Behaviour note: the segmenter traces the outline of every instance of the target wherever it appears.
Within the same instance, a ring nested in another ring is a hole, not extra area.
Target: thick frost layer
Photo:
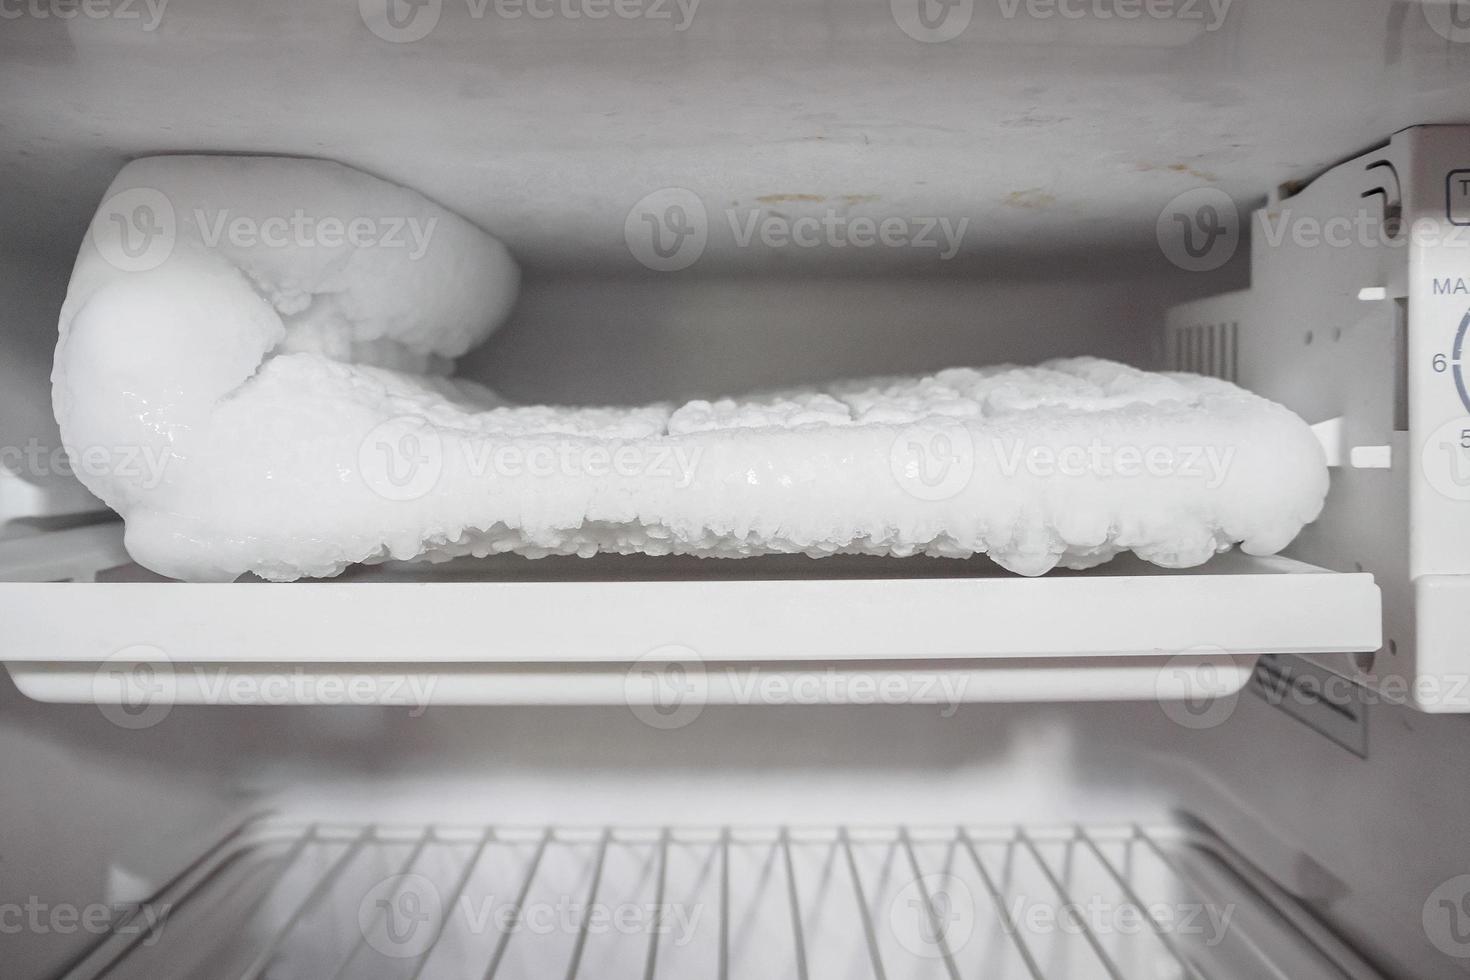
[[[127,546],[138,561],[169,576],[225,580],[248,570],[274,580],[337,574],[351,563],[513,552],[536,556],[610,551],[735,557],[767,553],[989,556],[1025,575],[1098,564],[1127,549],[1169,568],[1196,565],[1237,542],[1254,555],[1277,552],[1319,513],[1327,487],[1324,455],[1305,423],[1285,409],[1220,380],[1181,374],[1153,374],[1091,358],[854,382],[740,398],[624,409],[507,406],[483,387],[437,377],[444,363],[492,331],[514,296],[515,269],[498,243],[413,193],[330,163],[269,159],[156,158],[126,167],[108,198],[145,187],[167,197],[178,229],[167,257],[147,269],[109,252],[111,230],[148,226],[105,203],[78,261],[63,316],[54,380],[56,413],[70,449],[113,465],[77,467],[89,486],[127,519]],[[275,214],[281,209],[436,221],[422,255],[357,244],[327,254],[319,242],[220,245],[203,201],[239,213]]]

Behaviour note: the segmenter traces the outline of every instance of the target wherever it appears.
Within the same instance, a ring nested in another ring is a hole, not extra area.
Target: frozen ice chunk
[[[128,550],[144,565],[177,578],[217,581],[248,572],[279,580],[336,574],[353,563],[513,552],[534,556],[612,552],[737,557],[769,553],[969,556],[981,553],[1024,575],[1095,565],[1127,550],[1168,568],[1196,565],[1237,543],[1255,555],[1277,552],[1320,512],[1328,484],[1324,457],[1308,426],[1288,410],[1219,379],[1156,373],[1090,358],[841,383],[747,397],[628,408],[513,407],[482,387],[444,377],[450,359],[489,334],[514,299],[516,270],[502,247],[469,224],[404,189],[335,165],[312,161],[179,157],[137,161],[118,176],[81,252],[63,312],[54,379],[56,412],[84,482],[126,518]],[[283,244],[250,235],[252,223],[300,209],[307,217]],[[370,218],[353,243],[321,242],[321,218]],[[416,221],[423,249],[383,247],[388,218]],[[168,254],[147,262],[142,230],[173,227]]]

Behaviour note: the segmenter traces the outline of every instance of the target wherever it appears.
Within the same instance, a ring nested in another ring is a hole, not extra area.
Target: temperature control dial
[[[1449,365],[1460,399],[1466,410],[1470,413],[1470,393],[1467,388],[1462,361],[1467,335],[1467,330],[1470,330],[1470,309],[1466,313],[1459,323],[1452,347]]]

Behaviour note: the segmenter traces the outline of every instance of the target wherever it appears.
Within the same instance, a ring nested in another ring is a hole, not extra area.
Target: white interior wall
[[[1191,277],[1144,254],[1159,210],[1176,192],[1211,183],[1246,201],[1414,123],[1463,121],[1470,49],[1435,35],[1417,3],[1241,2],[1223,30],[1207,34],[994,20],[947,47],[918,44],[895,30],[884,5],[710,3],[685,39],[613,21],[611,38],[585,24],[449,22],[426,43],[385,48],[363,30],[353,4],[236,3],[177,3],[160,33],[141,37],[117,22],[9,20],[0,36],[0,214],[0,442],[53,438],[47,379],[55,317],[73,250],[112,173],[130,155],[170,151],[284,152],[336,157],[419,187],[504,236],[531,271],[515,318],[464,366],[513,398],[578,402],[671,398],[833,377],[1087,351],[1145,363],[1165,305],[1241,284],[1239,271]],[[1176,805],[1200,813],[1407,977],[1463,975],[1428,949],[1415,919],[1432,884],[1464,869],[1465,719],[1375,710],[1370,758],[1362,761],[1249,698],[1226,727],[1183,732],[1151,705],[965,706],[951,719],[925,708],[712,708],[686,733],[652,733],[621,709],[435,709],[420,719],[381,709],[177,709],[156,729],[123,732],[90,707],[32,704],[0,679],[0,833],[4,894],[78,902],[105,898],[109,867],[162,876],[230,817],[267,801],[305,810],[480,820],[1057,820],[1149,817]],[[943,270],[901,254],[881,277],[869,256],[775,254],[716,243],[699,276],[643,274],[620,239],[626,209],[645,191],[691,183],[712,203],[786,194],[875,194],[897,212],[973,218],[974,248]],[[7,946],[6,966],[21,975],[56,964],[76,939],[51,935]]]
[[[916,373],[952,366],[1005,362],[1032,363],[1052,357],[1087,353],[1156,368],[1164,309],[1176,301],[1244,285],[1244,262],[1236,262],[1207,276],[1181,272],[1151,253],[1018,266],[1014,263],[944,277],[686,278],[651,275],[635,278],[531,278],[509,323],[460,363],[461,373],[485,382],[513,400],[588,404],[675,400],[875,374]]]

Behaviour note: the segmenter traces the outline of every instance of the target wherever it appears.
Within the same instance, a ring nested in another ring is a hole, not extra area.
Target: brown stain
[[[1036,187],[1011,192],[1005,196],[1003,203],[1007,206],[1017,208],[1038,210],[1048,208],[1056,203],[1055,195],[1045,192],[1042,188]]]
[[[821,195],[801,193],[792,193],[788,194],[772,194],[756,197],[757,202],[763,204],[804,203],[820,203],[827,199]]]
[[[1174,173],[1186,174],[1200,180],[1211,183],[1218,182],[1219,178],[1216,174],[1198,169],[1186,163],[1176,163],[1170,164],[1165,167],[1160,167],[1152,163],[1140,161],[1135,164],[1135,170],[1143,172],[1164,169]]]
[[[1186,173],[1198,179],[1210,182],[1215,182],[1219,179],[1217,175],[1206,171],[1199,170],[1187,164],[1181,163],[1171,164],[1168,169],[1175,172],[1182,173]]]

